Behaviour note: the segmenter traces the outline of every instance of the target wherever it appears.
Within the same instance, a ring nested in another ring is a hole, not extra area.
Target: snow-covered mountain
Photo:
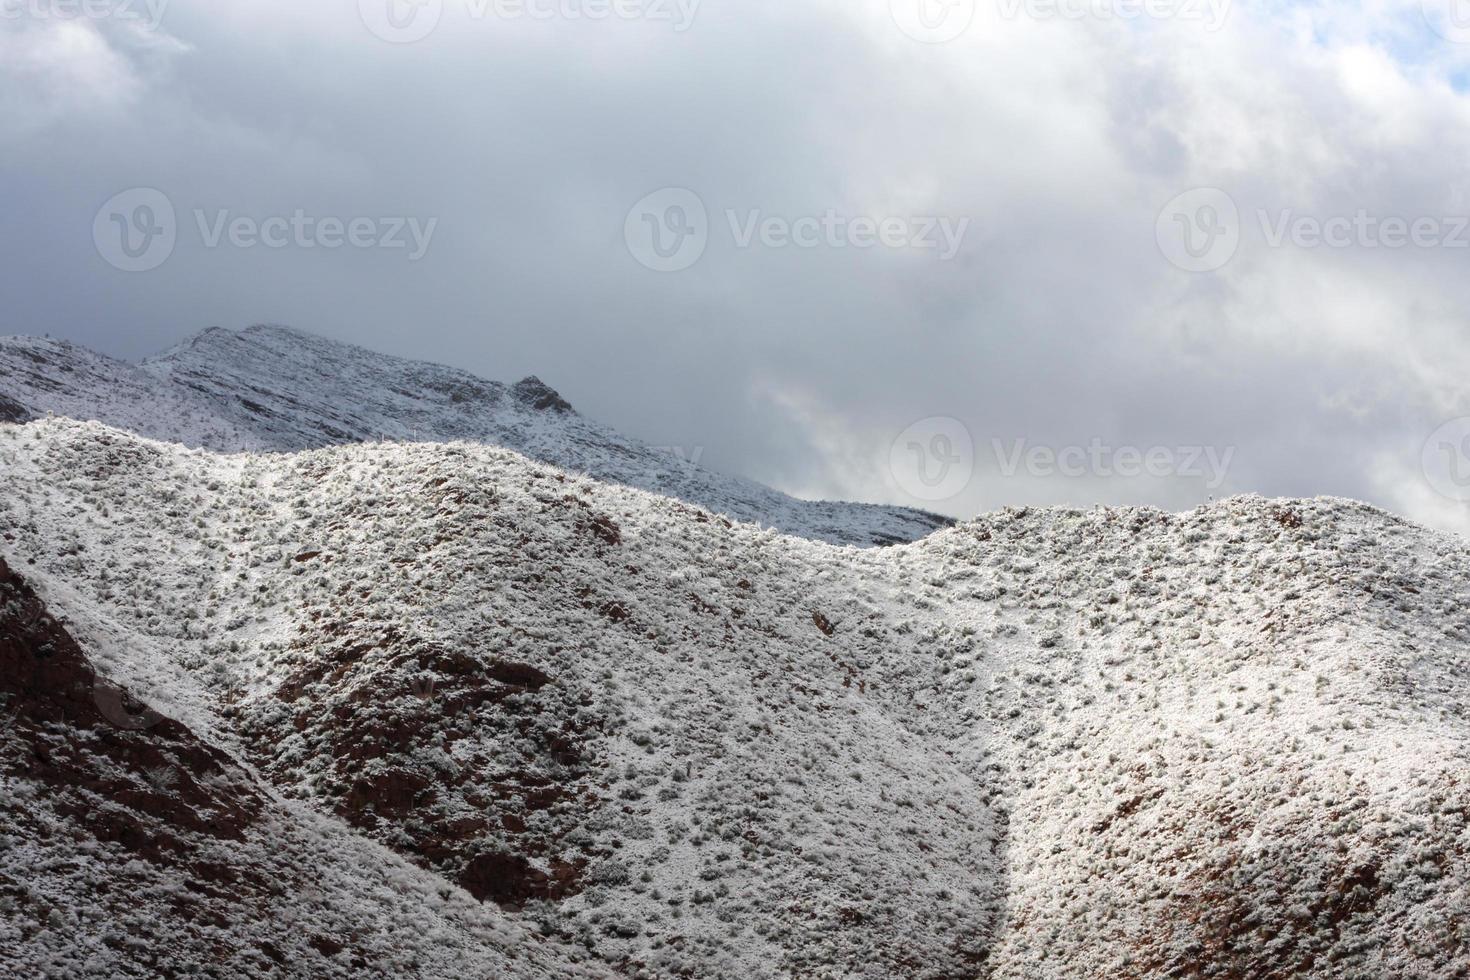
[[[603,483],[477,443],[346,445],[292,454],[217,455],[56,418],[0,428],[0,586],[0,681],[12,716],[0,757],[7,788],[0,844],[0,960],[27,976],[614,976],[654,978],[1451,977],[1470,972],[1470,761],[1470,553],[1465,544],[1349,501],[1232,499],[1177,516],[1150,510],[1006,511],[891,549],[844,549],[731,522],[679,500]]]
[[[256,326],[237,333],[215,327],[140,365],[127,364],[67,342],[33,338],[0,338],[0,422],[55,415],[101,422],[155,439],[219,451],[296,451],[338,444],[387,440],[424,442],[471,441],[510,448],[545,463],[682,499],[732,518],[831,543],[870,546],[912,541],[952,523],[943,517],[906,508],[799,500],[748,480],[711,472],[675,452],[647,446],[579,416],[559,394],[534,377],[506,386],[446,367],[392,357],[282,327]]]
[[[0,558],[0,764],[4,780],[0,816],[0,976],[19,978],[300,977],[426,976],[605,977],[607,969],[577,967],[575,952],[518,925],[494,906],[478,903],[437,877],[306,807],[280,799],[254,773],[208,739],[134,701],[96,672],[86,655],[21,576]]]

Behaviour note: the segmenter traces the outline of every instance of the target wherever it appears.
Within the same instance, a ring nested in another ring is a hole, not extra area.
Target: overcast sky
[[[1470,398],[1470,227],[1469,9],[1414,2],[1230,4],[1216,0],[482,0],[0,0],[0,211],[4,216],[0,333],[52,333],[128,359],[154,352],[205,326],[276,322],[509,381],[535,372],[596,420],[800,495],[920,504],[961,517],[1008,504],[1150,503],[1179,510],[1230,493],[1358,496],[1434,525],[1470,529]]]

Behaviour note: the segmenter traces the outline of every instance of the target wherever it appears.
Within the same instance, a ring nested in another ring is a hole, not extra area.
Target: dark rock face
[[[395,630],[375,635],[363,631],[362,617],[322,622],[321,632],[299,642],[317,652],[317,661],[279,688],[276,701],[290,710],[283,714],[266,703],[246,710],[242,728],[251,752],[267,777],[290,793],[319,778],[330,807],[348,823],[461,886],[477,899],[515,910],[534,900],[558,900],[581,892],[589,857],[568,844],[568,837],[600,804],[594,744],[602,729],[589,715],[590,700],[533,665],[473,651],[424,644]],[[313,758],[300,758],[289,750],[296,732],[318,737],[325,751]],[[487,755],[481,742],[519,748],[501,758]],[[445,766],[425,761],[448,749],[455,761]]]
[[[13,423],[23,423],[31,420],[33,416],[20,404],[0,394],[0,422]]]
[[[335,890],[332,868],[386,884],[390,880],[350,860],[334,840],[315,840],[272,802],[252,775],[184,725],[163,717],[98,675],[79,644],[50,614],[30,585],[0,558],[0,787],[0,977],[155,977],[165,980],[224,977],[258,980],[454,975],[442,962],[469,962],[483,951],[488,958],[462,975],[513,975],[496,951],[456,944],[457,952],[442,953],[401,913],[417,909],[405,898],[394,912]],[[501,864],[487,858],[467,869],[465,879],[480,899],[512,903],[557,892],[563,867],[553,862],[545,873],[521,858]],[[388,772],[360,787],[384,813],[410,807],[427,782],[412,774]],[[406,974],[380,965],[385,952],[405,956],[421,970]],[[421,941],[418,953],[401,951]],[[515,959],[540,952],[521,949]],[[559,975],[544,967],[535,976]]]
[[[573,412],[571,404],[561,397],[560,394],[532,375],[513,386],[512,392],[517,401],[538,411],[548,411],[560,414]]]
[[[195,849],[187,838],[196,834],[217,840],[240,840],[265,803],[225,754],[199,741],[185,726],[161,716],[97,674],[72,636],[51,617],[30,586],[0,559],[0,689],[11,733],[20,749],[0,759],[4,771],[47,785],[64,797],[61,812],[93,813],[88,823],[101,841],[116,841],[146,860],[190,864]],[[208,879],[207,868],[196,869]]]
[[[584,859],[573,863],[552,860],[550,873],[538,869],[521,854],[487,853],[471,858],[460,877],[460,884],[478,900],[494,902],[506,908],[519,908],[532,900],[555,900],[580,891],[582,873],[587,863]]]

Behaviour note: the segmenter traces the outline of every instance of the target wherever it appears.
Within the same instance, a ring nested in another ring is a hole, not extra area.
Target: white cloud
[[[7,184],[43,248],[7,256],[0,282],[33,330],[97,322],[92,342],[137,354],[197,325],[276,320],[504,376],[535,372],[557,383],[582,409],[660,444],[706,447],[706,461],[806,492],[895,500],[882,460],[897,432],[926,415],[963,416],[977,440],[1237,447],[1231,490],[1366,496],[1442,523],[1444,508],[1411,488],[1421,441],[1444,419],[1466,413],[1467,250],[1269,247],[1258,216],[1434,218],[1470,210],[1462,162],[1470,155],[1470,100],[1451,83],[1470,55],[1430,33],[1415,1],[1369,2],[1353,7],[1233,4],[1218,32],[1195,22],[1007,18],[983,3],[969,32],[946,44],[920,44],[897,27],[887,1],[703,4],[685,33],[660,23],[479,20],[450,0],[437,31],[416,45],[387,45],[368,32],[352,4],[253,3],[175,6],[150,44],[83,24],[0,30],[0,95],[19,173]],[[367,258],[297,254],[233,258],[182,246],[159,274],[84,292],[53,288],[34,253],[71,255],[85,269],[91,242],[65,224],[121,188],[143,182],[164,187],[185,207],[402,213],[442,219],[433,255],[410,270]],[[713,212],[935,214],[971,219],[964,250],[950,263],[904,252],[740,249],[715,241],[694,268],[670,277],[650,273],[625,254],[620,234],[632,202],[667,186],[695,188]],[[1244,221],[1237,257],[1216,273],[1184,274],[1158,253],[1154,223],[1164,202],[1201,185],[1229,191]],[[1200,496],[1193,483],[1006,480],[981,472],[969,494],[944,505],[959,514],[1004,503],[1130,501],[1185,506]],[[48,176],[62,161],[83,171],[75,201]],[[93,132],[124,143],[128,153],[98,153]]]
[[[130,20],[110,20],[75,17],[0,18],[0,135],[13,140],[40,132],[55,124],[119,115],[135,105],[154,83],[166,78],[173,59],[189,50],[187,45],[165,33]]]

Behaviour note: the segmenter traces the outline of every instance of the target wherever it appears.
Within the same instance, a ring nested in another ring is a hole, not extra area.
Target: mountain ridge
[[[864,547],[910,541],[952,523],[949,519],[908,508],[796,499],[749,480],[715,473],[680,455],[644,445],[580,416],[566,399],[534,375],[508,386],[446,366],[394,357],[282,326],[256,325],[237,332],[211,327],[136,365],[108,358],[68,342],[16,337],[0,339],[0,413],[17,418],[53,414],[100,421],[149,437],[217,451],[300,451],[336,444],[376,441],[477,442],[509,448],[546,463],[681,498],[739,521],[764,524],[798,536]]]
[[[356,444],[298,453],[222,456],[144,440],[105,426],[55,419],[1,428],[3,552],[90,642],[108,647],[112,674],[149,702],[173,701],[291,803],[324,814],[548,940],[566,963],[632,977],[914,977],[1445,977],[1470,968],[1467,770],[1470,547],[1352,501],[1233,498],[1178,515],[1145,508],[1002,510],[897,549],[853,550],[721,521],[680,501],[550,468],[505,450],[471,444]],[[530,965],[504,967],[505,977],[538,976]]]

